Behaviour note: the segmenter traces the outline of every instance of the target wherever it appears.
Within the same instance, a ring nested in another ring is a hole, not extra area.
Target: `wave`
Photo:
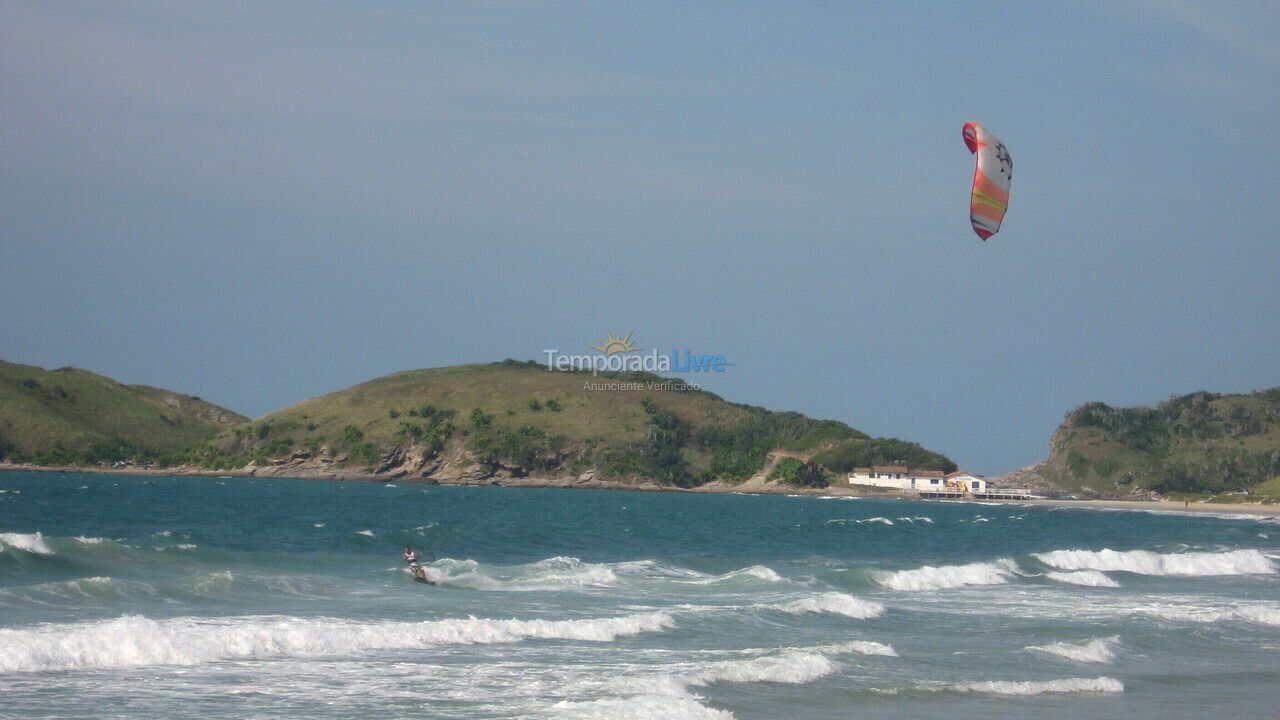
[[[877,656],[898,657],[898,653],[891,645],[873,641],[851,641],[843,643],[812,648],[816,651],[831,654],[842,654],[853,653],[870,656]]]
[[[1203,623],[1213,623],[1221,621],[1238,620],[1261,625],[1280,626],[1280,607],[1273,605],[1245,605],[1226,608],[1217,607],[1156,605],[1148,605],[1131,609],[1131,613],[1149,616],[1172,621]]]
[[[0,552],[11,549],[24,551],[31,554],[50,555],[55,553],[48,545],[40,532],[33,533],[0,533]]]
[[[767,682],[801,684],[835,673],[837,669],[835,663],[823,653],[791,649],[777,654],[750,659],[715,662],[704,665],[702,669],[682,678],[688,685],[704,686],[717,682]]]
[[[782,577],[772,569],[762,565],[755,565],[718,575],[682,581],[691,584],[705,585],[747,581],[763,581],[769,583],[777,583],[785,581]]]
[[[1046,573],[1046,577],[1054,581],[1083,586],[1116,588],[1120,587],[1118,582],[1098,570],[1078,570],[1069,572],[1057,572],[1051,571]]]
[[[968,586],[1006,584],[1012,577],[1016,566],[1010,559],[1002,559],[994,563],[982,562],[956,566],[925,566],[916,569],[893,572],[880,571],[876,573],[875,580],[878,584],[886,588],[899,591],[923,591],[958,588]]]
[[[620,579],[612,566],[605,564],[586,563],[576,558],[559,556],[524,565],[505,567],[485,567],[473,560],[442,559],[428,564],[425,568],[429,579],[439,584],[490,591],[523,592],[616,586]]]
[[[1041,562],[1062,570],[1121,571],[1154,576],[1202,576],[1268,574],[1276,572],[1275,563],[1259,551],[1251,549],[1212,553],[1198,552],[1159,554],[1144,550],[1120,551],[1105,549],[1099,551],[1063,550],[1033,554]]]
[[[1119,643],[1119,636],[1114,636],[1109,638],[1095,639],[1079,644],[1061,642],[1043,646],[1031,646],[1026,649],[1052,655],[1083,663],[1095,663],[1108,664],[1114,661],[1115,654],[1112,648]]]
[[[1118,680],[1108,677],[1072,678],[1038,681],[982,681],[956,684],[940,687],[927,688],[933,690],[1013,696],[1027,696],[1051,693],[1124,693],[1124,685]]]
[[[879,603],[860,599],[848,594],[836,592],[827,592],[822,594],[801,598],[793,601],[771,605],[762,605],[756,606],[794,614],[811,613],[825,613],[860,619],[868,619],[882,616],[885,607]]]
[[[20,629],[0,629],[0,673],[173,665],[190,665],[245,658],[342,656],[378,650],[421,648],[439,645],[512,643],[528,639],[557,639],[607,643],[621,637],[674,628],[674,620],[667,614],[659,612],[608,618],[568,620],[505,620],[469,618],[416,622],[386,621],[361,622],[332,618],[244,617],[222,618],[177,618],[158,621],[139,616],[125,616],[113,620],[70,624],[52,624]]]
[[[553,705],[554,717],[569,719],[596,720],[601,717],[615,720],[733,720],[735,716],[731,712],[705,706],[694,696],[686,692],[675,694],[646,694],[589,701],[562,701]]]

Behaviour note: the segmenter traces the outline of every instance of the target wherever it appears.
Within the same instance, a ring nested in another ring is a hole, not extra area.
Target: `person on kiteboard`
[[[413,575],[418,578],[426,581],[426,574],[424,569],[420,567],[417,561],[422,557],[420,553],[415,553],[410,546],[406,546],[403,555]]]

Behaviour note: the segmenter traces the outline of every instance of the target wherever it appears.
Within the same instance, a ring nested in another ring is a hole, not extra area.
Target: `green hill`
[[[399,372],[292,406],[224,432],[189,452],[188,462],[213,469],[271,466],[278,474],[365,473],[385,478],[407,477],[448,481],[473,481],[505,477],[588,478],[647,481],[689,488],[713,480],[742,481],[764,470],[775,450],[799,456],[817,471],[841,472],[855,465],[902,462],[918,467],[955,468],[948,458],[904,441],[870,437],[842,423],[726,402],[714,394],[691,389],[681,381],[642,373],[602,374],[595,378],[588,372],[551,372],[541,364],[508,360],[499,363]],[[813,485],[815,473],[786,474]]]
[[[142,385],[125,385],[92,372],[70,368],[51,370],[0,361],[0,459],[44,465],[86,465],[120,460],[163,459],[216,435],[221,429],[247,421],[245,417],[194,397]]]
[[[1089,403],[1070,413],[1052,437],[1050,459],[1034,470],[1047,481],[1063,489],[1111,496],[1150,493],[1219,493],[1250,489],[1265,495],[1280,482],[1280,388],[1239,395],[1220,395],[1201,392],[1175,397],[1155,408],[1114,408],[1102,403]]]

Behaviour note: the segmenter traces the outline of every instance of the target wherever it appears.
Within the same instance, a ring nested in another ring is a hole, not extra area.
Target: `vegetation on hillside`
[[[121,384],[102,375],[67,367],[49,371],[36,367],[0,361],[0,458],[12,462],[45,465],[91,465],[123,461],[174,462],[188,448],[246,420],[243,416],[197,398],[147,386]]]
[[[1200,392],[1175,397],[1154,408],[1114,408],[1102,403],[1088,403],[1069,414],[1054,436],[1050,457],[1040,472],[1047,479],[1064,489],[1083,489],[1107,495],[1149,491],[1160,493],[1220,493],[1265,486],[1280,477],[1280,387],[1244,395],[1222,395]]]
[[[644,373],[549,372],[543,364],[512,361],[397,373],[284,409],[193,449],[189,460],[211,467],[224,468],[279,462],[283,458],[322,457],[337,466],[364,471],[404,467],[411,458],[413,472],[427,474],[438,471],[436,460],[445,455],[482,474],[565,476],[594,471],[599,477],[649,480],[678,487],[694,487],[713,480],[742,481],[763,470],[771,450],[818,455],[833,452],[831,466],[816,462],[810,470],[825,474],[842,471],[838,461],[849,458],[883,457],[885,462],[909,462],[917,467],[955,468],[946,457],[898,440],[872,438],[840,422],[811,419],[799,414],[734,404],[677,380]],[[599,384],[630,389],[595,389]]]
[[[824,487],[830,475],[858,465],[894,463],[949,470],[955,467],[946,457],[901,440],[869,437],[843,423],[732,403],[680,381],[645,373],[550,372],[538,362],[506,362],[396,373],[292,406],[252,421],[193,398],[139,386],[124,386],[88,372],[7,366],[0,380],[6,411],[0,415],[0,458],[42,464],[90,464],[120,460],[145,460],[160,465],[192,465],[218,470],[271,465],[320,464],[352,472],[394,476],[444,477],[546,476],[593,474],[601,478],[647,480],[678,487],[694,487],[714,480],[743,481],[763,471],[773,451],[793,455],[774,465],[770,479],[799,486]]]

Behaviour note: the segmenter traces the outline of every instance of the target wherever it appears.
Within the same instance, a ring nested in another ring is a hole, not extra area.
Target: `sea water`
[[[0,482],[0,717],[347,718],[1143,718],[1276,717],[1280,703],[1280,527],[1274,518],[922,501],[205,478],[7,472]],[[406,544],[421,552],[434,587],[414,582],[400,557]]]

